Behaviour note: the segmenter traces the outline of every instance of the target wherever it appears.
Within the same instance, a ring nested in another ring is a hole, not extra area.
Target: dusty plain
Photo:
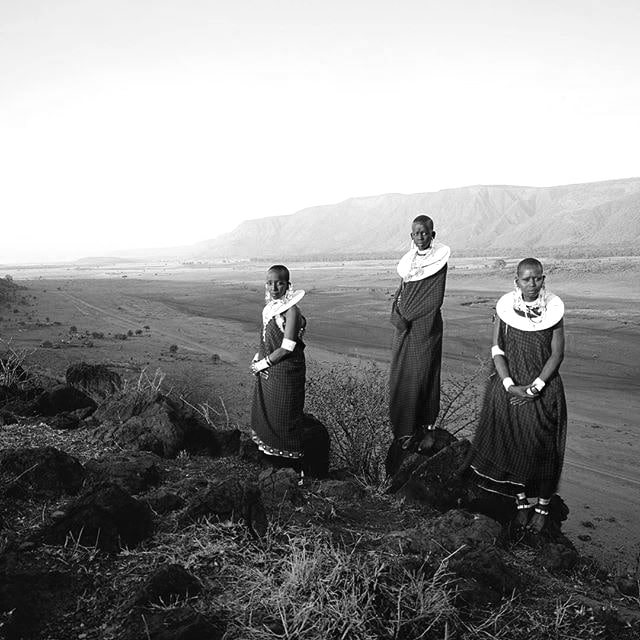
[[[257,343],[267,264],[250,263],[183,265],[166,263],[122,265],[2,267],[23,289],[16,302],[0,310],[0,352],[8,348],[29,350],[27,361],[60,378],[69,364],[80,361],[109,363],[130,379],[163,371],[166,385],[196,402],[207,401],[220,412],[220,419],[247,428],[253,379],[248,368]],[[562,297],[566,306],[567,353],[561,369],[569,406],[569,427],[564,472],[559,492],[571,510],[565,530],[580,550],[614,569],[637,571],[640,553],[640,446],[637,436],[640,419],[640,257],[585,260],[547,260],[547,287]],[[393,261],[289,263],[294,286],[308,291],[301,307],[308,320],[307,356],[314,367],[337,361],[374,361],[387,368],[392,327],[388,322],[390,302],[398,280]],[[488,369],[477,375],[481,362],[488,363],[495,298],[511,288],[515,260],[500,268],[493,267],[494,258],[463,258],[451,260],[445,304],[444,375],[467,379],[481,391]]]

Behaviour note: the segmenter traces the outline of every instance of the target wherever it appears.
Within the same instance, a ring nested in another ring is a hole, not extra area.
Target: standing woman
[[[472,464],[478,485],[488,491],[514,497],[516,504],[516,524],[540,534],[548,520],[550,499],[557,488],[563,464],[567,423],[566,401],[559,368],[564,356],[564,304],[559,297],[546,290],[542,264],[535,258],[526,258],[518,264],[514,291],[503,295],[496,305],[497,321],[494,329],[492,355],[496,371],[489,381],[477,431],[473,443]],[[529,496],[538,498],[535,508],[528,500]]]
[[[390,418],[395,439],[387,461],[387,471],[392,473],[397,466],[398,448],[405,450],[420,441],[425,430],[433,429],[440,409],[440,381],[443,327],[441,309],[444,297],[448,261],[450,254],[449,247],[434,241],[436,235],[432,219],[424,214],[413,219],[411,235],[412,242],[410,251],[401,258],[397,268],[401,281],[393,301],[391,319],[395,329],[393,338],[390,371]]]
[[[305,344],[300,340],[307,322],[296,305],[304,297],[304,290],[294,291],[291,285],[289,271],[284,265],[274,265],[267,271],[265,305],[262,314],[262,326],[259,349],[252,362],[251,369],[256,377],[251,416],[252,438],[262,452],[267,455],[275,466],[289,466],[301,471],[301,459],[303,455],[303,412],[305,396],[305,377],[306,367],[304,354]]]

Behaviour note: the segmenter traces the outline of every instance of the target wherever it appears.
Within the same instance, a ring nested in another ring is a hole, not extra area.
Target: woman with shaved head
[[[251,415],[252,438],[274,467],[287,466],[302,472],[303,444],[303,413],[305,398],[305,346],[302,337],[307,322],[297,305],[305,294],[304,290],[294,290],[291,284],[289,270],[283,265],[274,265],[267,272],[265,291],[265,305],[263,309],[259,348],[251,364],[251,371],[256,377]]]
[[[514,290],[502,296],[497,303],[492,352],[495,371],[489,381],[473,446],[471,466],[479,486],[488,491],[515,498],[516,514],[515,523],[538,534],[547,526],[550,499],[557,488],[563,464],[567,422],[566,400],[559,370],[564,354],[563,302],[559,297],[546,290],[542,264],[536,258],[526,258],[518,264]],[[535,506],[529,502],[529,497],[538,497]]]
[[[401,259],[397,268],[401,280],[393,301],[391,319],[395,329],[393,337],[390,371],[390,416],[394,437],[387,459],[387,473],[393,475],[407,451],[415,449],[427,430],[433,430],[440,408],[440,381],[443,327],[441,308],[444,297],[448,261],[450,253],[449,247],[435,241],[436,234],[432,219],[424,214],[413,219],[411,231],[411,248]]]

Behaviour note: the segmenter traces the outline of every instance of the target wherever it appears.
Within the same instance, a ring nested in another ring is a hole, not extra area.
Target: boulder
[[[383,539],[383,546],[394,552],[405,554],[425,556],[430,555],[443,558],[462,548],[474,548],[484,545],[492,545],[501,544],[503,540],[502,528],[499,523],[485,516],[471,513],[461,510],[452,510],[441,516],[429,521],[429,524],[390,533]]]
[[[59,385],[51,389],[43,392],[33,401],[33,411],[32,415],[53,416],[63,412],[72,412],[79,409],[89,408],[94,409],[97,405],[92,399],[81,391],[72,387],[64,385]]]
[[[296,506],[304,504],[304,497],[300,483],[300,475],[290,468],[277,469],[271,468],[263,471],[258,478],[258,484],[263,502],[266,508],[270,511],[276,512],[284,507],[292,505]]]
[[[234,478],[226,478],[214,481],[190,499],[180,521],[185,524],[206,516],[215,516],[221,520],[244,521],[253,535],[260,538],[266,534],[267,526],[267,517],[258,487],[254,483],[243,482]]]
[[[63,412],[51,417],[47,421],[48,425],[53,428],[63,430],[73,430],[79,428],[81,425],[81,419],[76,413]]]
[[[560,543],[550,542],[543,545],[539,551],[539,556],[540,562],[544,568],[551,572],[557,572],[568,571],[572,569],[578,561],[579,557],[577,552],[573,546],[569,546]]]
[[[517,575],[505,562],[498,549],[490,543],[482,542],[476,546],[460,548],[448,561],[448,569],[466,581],[460,593],[461,597],[467,604],[476,606],[481,605],[494,604],[504,596],[510,596],[519,586],[520,582]]]
[[[9,551],[5,550],[0,556],[0,637],[9,640],[17,640],[31,638],[51,637],[45,630],[49,622],[55,617],[72,616],[77,610],[78,602],[84,592],[92,588],[91,580],[83,573],[71,568],[61,561],[49,559],[45,568],[42,562],[42,557],[28,552]]]
[[[204,423],[194,411],[182,403],[160,393],[152,395],[134,392],[122,392],[100,406],[93,416],[93,421],[100,425],[93,430],[93,438],[100,442],[117,445],[129,449],[149,451],[166,458],[173,458],[182,450],[194,452],[203,452],[216,456],[238,452],[240,441],[240,434],[238,430],[219,431]]]
[[[333,479],[320,481],[314,485],[313,488],[314,493],[324,498],[338,502],[344,502],[348,503],[360,501],[367,495],[363,485],[352,479],[341,480]]]
[[[155,571],[138,590],[129,604],[130,608],[145,606],[150,604],[165,605],[178,598],[183,599],[197,595],[202,591],[202,585],[199,580],[179,564],[166,564]]]
[[[53,522],[45,526],[42,531],[35,535],[35,539],[51,544],[64,544],[70,534],[78,544],[90,547],[95,546],[103,551],[116,552],[125,547],[134,547],[152,534],[153,528],[152,512],[147,505],[134,499],[120,487],[114,484],[103,484],[92,488],[64,507],[64,513]]]
[[[327,478],[329,470],[330,436],[325,426],[316,418],[311,414],[305,412],[303,426],[303,449],[304,453],[303,464],[304,474],[314,478]]]
[[[444,429],[440,428],[424,431],[420,439],[414,438],[407,449],[403,449],[400,442],[394,439],[388,450],[385,462],[386,473],[389,478],[394,477],[407,459],[411,458],[415,454],[419,454],[426,457],[431,457],[455,442],[457,439],[451,433]]]
[[[74,495],[81,489],[85,478],[85,472],[79,460],[72,456],[53,447],[47,447],[7,449],[0,451],[0,471],[4,480],[2,491],[6,495],[26,497],[57,497],[65,494]]]
[[[154,454],[147,452],[130,451],[126,452],[109,454],[99,458],[87,461],[84,467],[89,479],[95,483],[109,482],[118,485],[130,494],[137,494],[159,484],[161,480],[160,458]]]
[[[98,402],[112,395],[122,388],[122,381],[120,375],[102,364],[92,364],[81,362],[70,365],[66,371],[65,378],[68,385],[81,391],[94,400]]]
[[[163,487],[162,487],[148,494],[144,499],[154,513],[161,515],[181,509],[185,504],[185,500],[178,494]]]
[[[409,456],[402,464],[396,474],[392,477],[390,491],[394,492],[412,502],[417,502],[444,511],[457,507],[467,497],[468,489],[468,482],[461,476],[457,472],[465,460],[469,450],[470,444],[468,440],[460,440],[446,447],[430,458],[416,453]]]
[[[128,624],[122,635],[117,636],[122,640],[139,640],[143,638],[147,640],[222,640],[226,630],[227,624],[222,615],[209,614],[205,617],[190,606],[185,606],[166,610],[155,610],[147,611],[133,623]]]

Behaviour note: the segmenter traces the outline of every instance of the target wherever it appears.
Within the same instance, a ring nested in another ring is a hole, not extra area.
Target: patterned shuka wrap
[[[441,311],[445,289],[447,269],[446,263],[441,269],[431,276],[418,280],[403,283],[396,294],[392,309],[391,320],[395,327],[393,339],[390,369],[390,418],[394,436],[399,438],[412,435],[421,425],[434,425],[440,409],[440,383],[443,325]]]
[[[303,454],[303,413],[305,398],[305,382],[306,366],[304,353],[305,345],[299,337],[295,347],[289,356],[258,374],[256,378],[251,414],[252,438],[264,453],[289,458],[301,458]],[[283,331],[278,325],[277,318],[273,317],[267,323],[260,335],[259,358],[263,358],[281,345],[284,335]]]
[[[510,496],[523,492],[528,496],[540,496],[542,490],[555,492],[560,478],[564,458],[567,424],[567,410],[563,384],[557,371],[546,383],[544,389],[534,402],[513,406],[498,374],[492,374],[488,381],[478,427],[473,442],[473,459],[471,466],[475,473],[478,485],[486,490]],[[510,374],[516,385],[527,385],[537,377],[551,354],[551,345],[554,327],[533,331],[523,331],[507,324],[502,319],[496,318],[500,322],[498,346],[505,352]]]

